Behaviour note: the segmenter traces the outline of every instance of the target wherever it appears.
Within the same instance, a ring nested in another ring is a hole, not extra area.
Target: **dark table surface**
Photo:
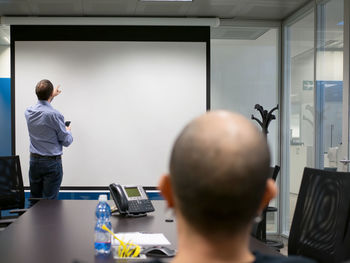
[[[112,256],[105,258],[95,257],[94,252],[94,239],[95,209],[98,201],[84,200],[42,200],[30,209],[12,224],[4,230],[0,232],[0,262],[5,263],[64,263],[111,262],[117,262]],[[173,218],[171,212],[166,210],[165,201],[153,201],[154,206],[156,211],[145,217],[135,218],[123,218],[119,216],[112,216],[112,226],[114,232],[142,232],[163,233],[171,243],[170,247],[175,249],[177,247],[176,226],[176,222],[166,222],[165,219]],[[251,249],[270,254],[279,254],[252,237],[251,242]]]

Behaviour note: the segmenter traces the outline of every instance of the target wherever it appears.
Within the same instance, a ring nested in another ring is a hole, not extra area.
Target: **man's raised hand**
[[[60,86],[61,85],[59,85],[55,87],[53,93],[53,97],[54,97],[60,94],[61,93]]]

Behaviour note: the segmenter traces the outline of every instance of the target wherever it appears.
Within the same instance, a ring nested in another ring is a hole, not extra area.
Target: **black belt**
[[[61,159],[61,155],[51,156],[45,156],[34,153],[30,153],[30,157],[37,159],[50,159],[57,160]]]

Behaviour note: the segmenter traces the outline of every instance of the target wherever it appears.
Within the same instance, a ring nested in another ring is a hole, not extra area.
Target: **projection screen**
[[[106,186],[112,182],[124,184],[157,185],[160,176],[168,171],[168,162],[172,145],[178,133],[189,120],[205,112],[207,108],[207,72],[206,43],[200,42],[104,41],[15,41],[15,126],[16,154],[20,154],[24,184],[28,187],[29,151],[29,137],[24,115],[26,107],[36,104],[35,85],[40,79],[50,79],[55,86],[61,85],[62,93],[52,101],[52,106],[61,112],[71,122],[74,141],[70,147],[64,148],[63,159],[64,174],[62,186]]]

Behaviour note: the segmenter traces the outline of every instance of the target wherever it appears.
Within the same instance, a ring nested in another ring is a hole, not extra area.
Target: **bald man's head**
[[[170,163],[171,180],[177,205],[187,222],[201,233],[229,235],[235,232],[242,227],[250,224],[257,212],[264,192],[268,175],[270,159],[268,147],[264,137],[251,122],[240,115],[224,111],[217,111],[208,113],[196,119],[186,126],[177,139],[173,148]]]

